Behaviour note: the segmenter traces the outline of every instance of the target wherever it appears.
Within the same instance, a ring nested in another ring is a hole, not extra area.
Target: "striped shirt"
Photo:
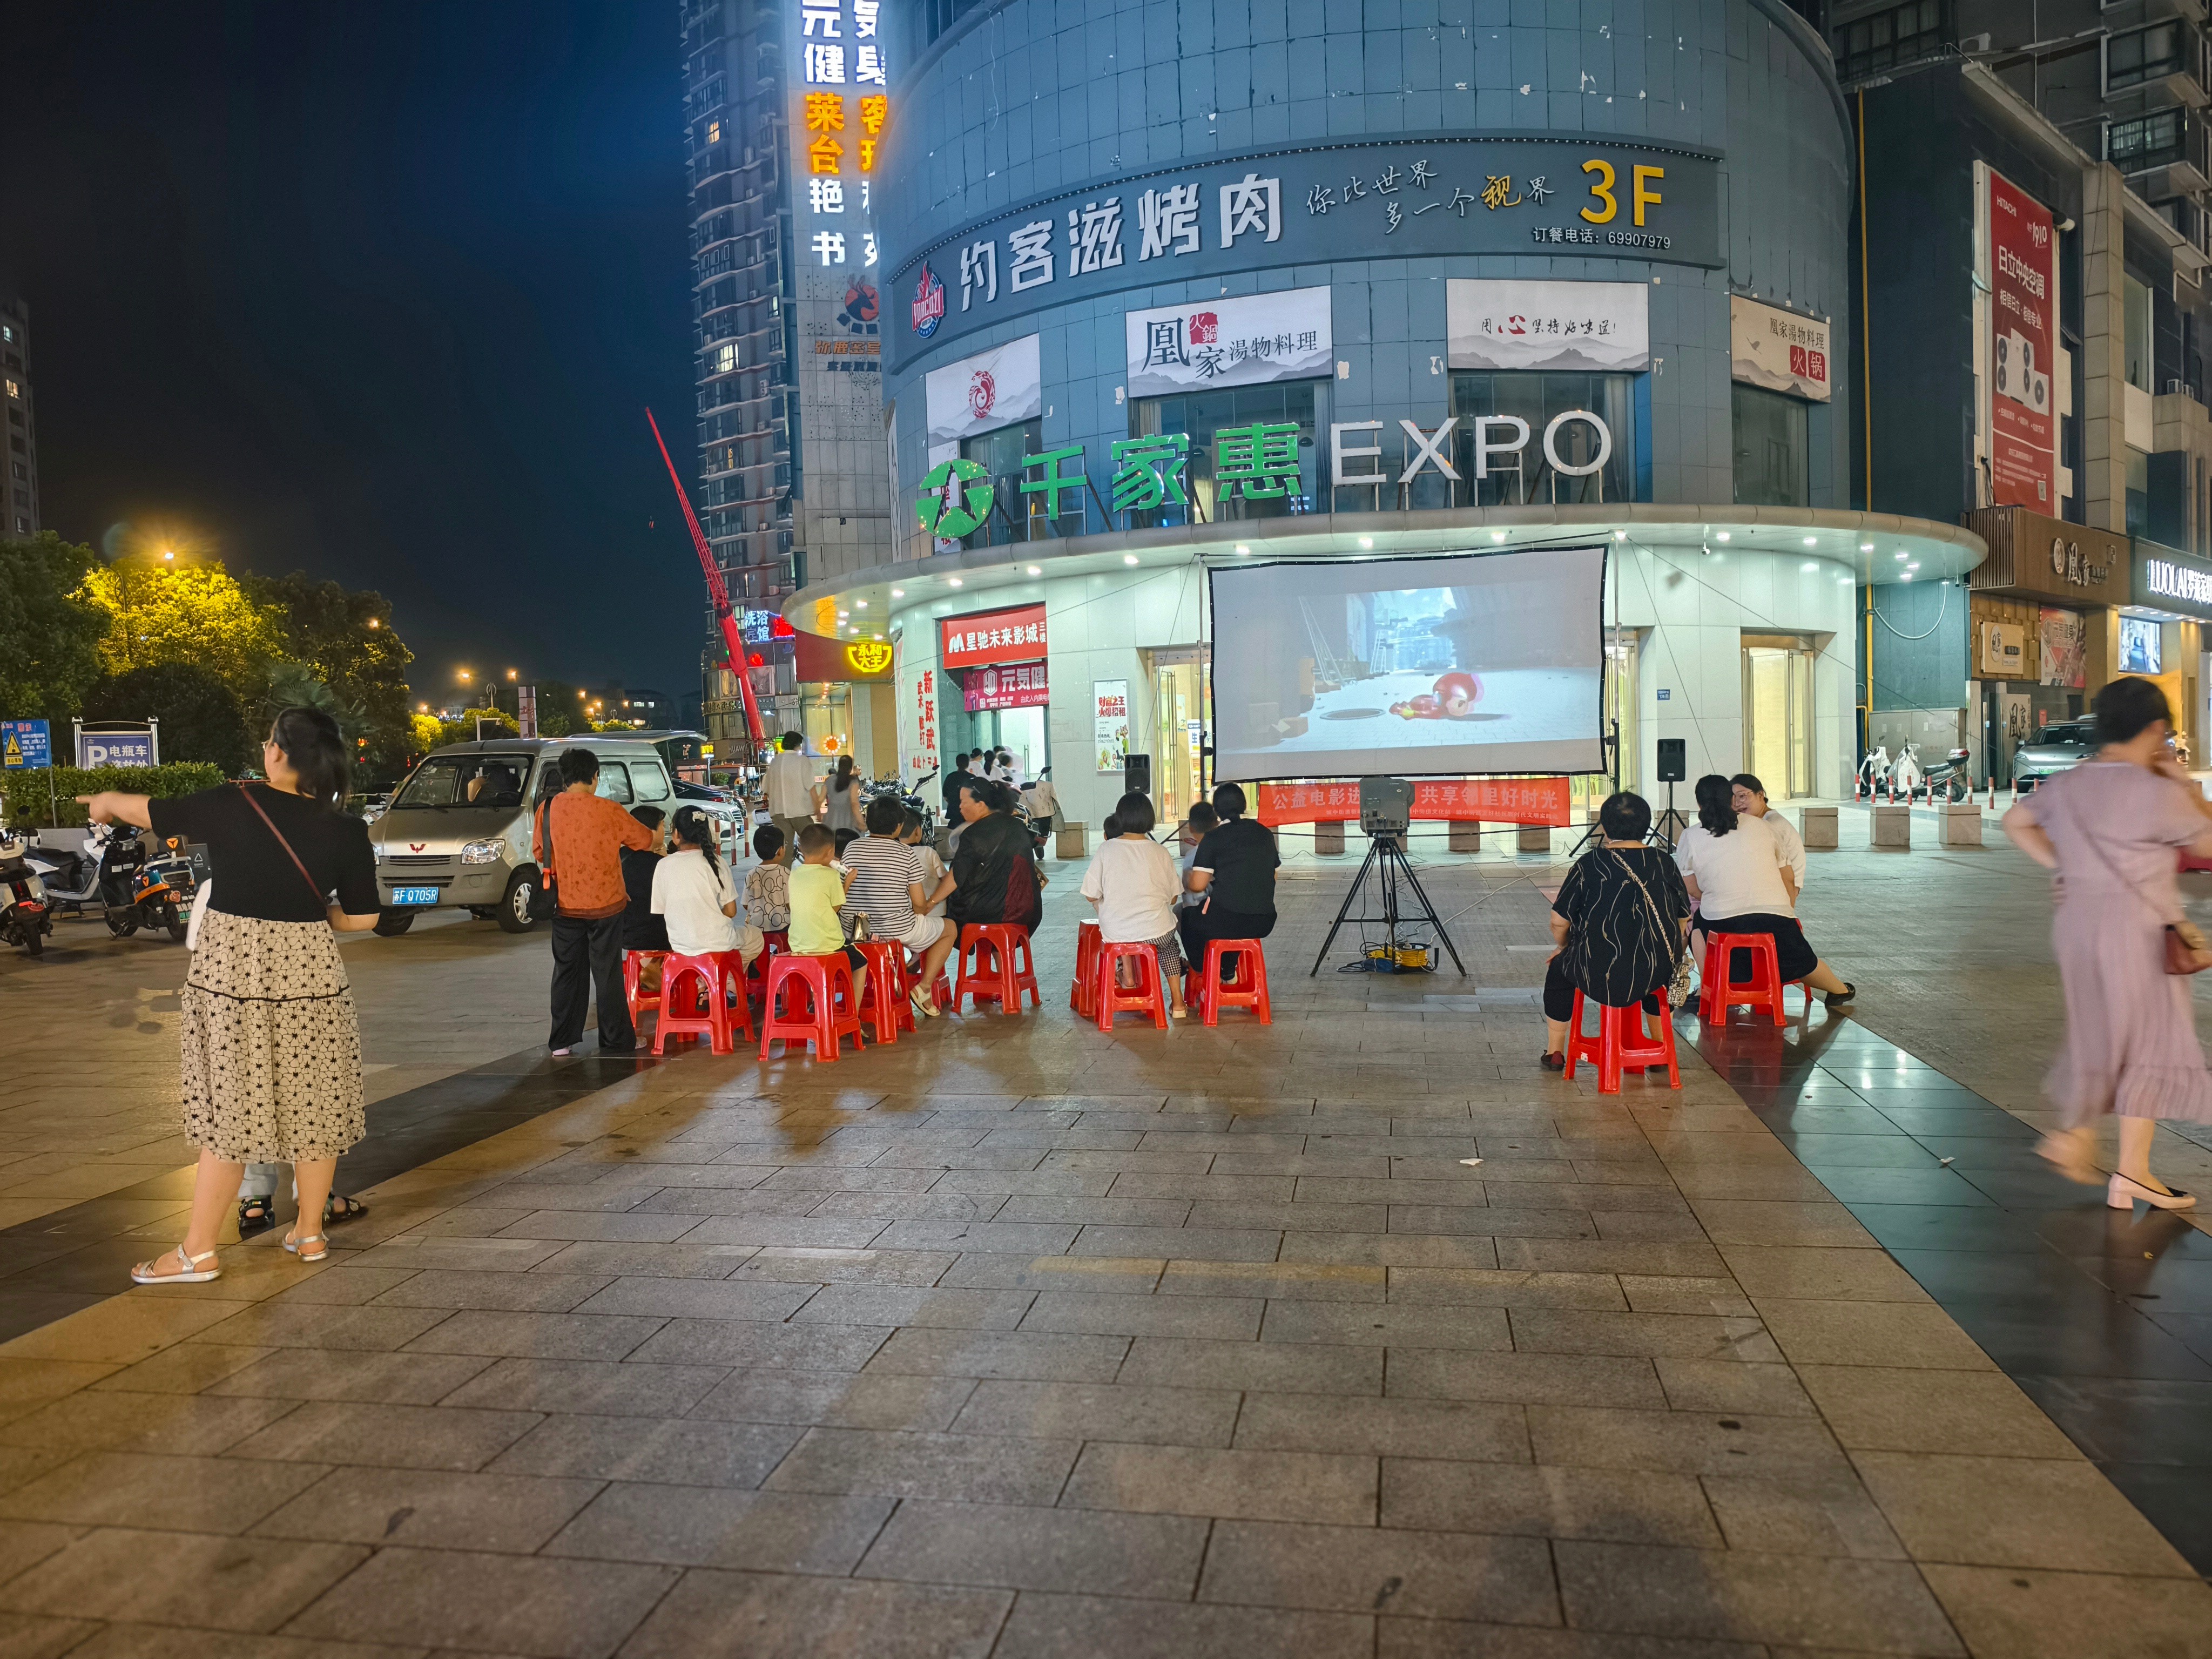
[[[856,915],[866,914],[871,936],[878,939],[901,939],[914,927],[915,913],[908,887],[922,884],[925,876],[916,849],[890,836],[870,835],[849,843],[842,860],[852,873],[842,911],[848,921]]]

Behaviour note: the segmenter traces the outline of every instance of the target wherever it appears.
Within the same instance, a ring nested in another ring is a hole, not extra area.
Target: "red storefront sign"
[[[943,666],[955,668],[1001,663],[1025,662],[1045,656],[1048,644],[1045,606],[1040,604],[944,619],[939,622]]]
[[[2053,218],[2051,212],[1991,170],[1988,206],[1992,304],[1990,476],[1994,506],[2020,505],[2057,516],[2053,326]]]
[[[1046,664],[1042,661],[971,669],[963,681],[964,707],[968,712],[1045,706],[1049,702]]]
[[[797,681],[853,683],[886,680],[891,677],[895,651],[890,643],[873,640],[840,641],[809,634],[798,634],[794,641],[794,675]]]
[[[1569,823],[1570,794],[1568,780],[1562,776],[1417,781],[1412,816],[1414,819],[1564,826]],[[1258,785],[1257,820],[1270,826],[1301,823],[1356,821],[1360,817],[1357,781]]]
[[[911,765],[917,773],[938,769],[937,684],[935,670],[923,669],[916,680],[915,702],[917,746]]]

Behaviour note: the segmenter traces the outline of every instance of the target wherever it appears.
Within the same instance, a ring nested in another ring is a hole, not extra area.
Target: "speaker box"
[[[1662,738],[1656,743],[1656,777],[1661,783],[1686,781],[1686,739]]]
[[[1131,753],[1125,756],[1124,793],[1141,793],[1149,795],[1152,791],[1152,757],[1147,754]]]

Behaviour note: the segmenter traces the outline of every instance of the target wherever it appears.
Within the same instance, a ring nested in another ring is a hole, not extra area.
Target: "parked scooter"
[[[21,833],[0,830],[0,941],[21,946],[32,957],[42,953],[46,936],[52,932],[52,915],[42,878],[25,857],[27,842]]]
[[[150,855],[139,835],[117,833],[113,825],[94,825],[78,854],[33,847],[27,855],[43,877],[53,911],[66,907],[75,915],[97,908],[114,937],[129,938],[143,927],[166,930],[172,939],[181,943],[186,936],[190,903],[198,879],[189,849],[173,837]]]
[[[1940,800],[1955,803],[1972,799],[1972,790],[1970,766],[1971,752],[1967,749],[1960,748],[1948,750],[1945,760],[1927,769],[1922,784],[1930,805]]]
[[[1892,763],[1885,742],[1866,755],[1860,764],[1858,777],[1860,786],[1869,798],[1878,797],[1891,777]]]

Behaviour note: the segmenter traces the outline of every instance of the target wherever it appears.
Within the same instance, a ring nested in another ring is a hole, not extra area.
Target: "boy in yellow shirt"
[[[845,899],[846,879],[831,866],[836,849],[835,833],[822,824],[809,824],[799,830],[797,845],[799,863],[790,873],[788,947],[795,954],[830,957],[842,952],[851,969],[856,1009],[866,984],[866,957],[847,944],[839,910]]]

